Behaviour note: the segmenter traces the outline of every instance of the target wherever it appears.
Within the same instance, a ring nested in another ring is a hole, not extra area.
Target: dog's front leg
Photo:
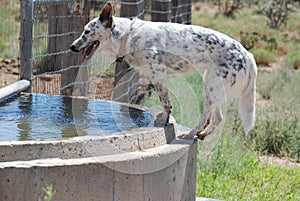
[[[158,93],[160,101],[164,109],[162,113],[158,114],[155,120],[154,125],[158,127],[162,127],[166,125],[169,121],[169,116],[171,112],[171,108],[172,108],[170,104],[169,93],[168,89],[166,85],[166,84],[161,83],[157,82],[153,84],[155,88]]]
[[[154,122],[154,126],[158,127],[162,127],[166,126],[169,122],[169,117],[171,112],[171,108],[169,96],[169,93],[167,85],[167,74],[166,67],[161,65],[152,65],[152,63],[149,67],[148,71],[148,75],[153,84],[155,89],[159,95],[159,99],[163,108],[163,112],[157,115],[155,120]]]

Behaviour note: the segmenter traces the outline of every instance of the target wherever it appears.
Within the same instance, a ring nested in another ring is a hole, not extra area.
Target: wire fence
[[[32,85],[31,92],[61,95],[78,95],[96,98],[107,99],[114,99],[126,102],[134,100],[140,85],[141,76],[126,64],[115,64],[115,55],[105,52],[98,53],[90,60],[86,64],[81,64],[81,53],[74,53],[69,50],[70,45],[81,33],[85,24],[91,19],[98,16],[101,9],[107,1],[105,0],[21,0],[21,16],[20,51],[21,79],[28,79],[32,81]],[[187,24],[191,24],[191,12],[192,0],[112,0],[111,3],[115,4],[116,15],[129,18],[136,17],[147,20],[158,21],[170,21]],[[119,98],[124,96],[126,92],[126,99]]]

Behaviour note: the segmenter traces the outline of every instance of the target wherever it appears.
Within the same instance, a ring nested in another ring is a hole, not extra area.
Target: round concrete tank
[[[0,142],[0,175],[1,181],[0,192],[0,200],[43,200],[46,186],[51,185],[54,195],[51,201],[133,201],[164,201],[169,200],[174,201],[195,200],[196,159],[197,145],[193,140],[179,140],[175,137],[189,131],[177,125],[174,121],[164,128],[141,128],[108,135],[75,137],[64,139],[21,141],[6,141]]]

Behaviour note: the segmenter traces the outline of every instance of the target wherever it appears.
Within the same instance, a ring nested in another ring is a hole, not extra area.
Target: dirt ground
[[[15,82],[19,79],[19,63],[17,60],[13,59],[8,59],[0,58],[0,88],[4,87]]]
[[[263,162],[273,165],[281,167],[298,168],[300,168],[300,163],[295,162],[290,158],[286,157],[283,157],[279,158],[281,157],[269,156],[261,156],[259,159]]]

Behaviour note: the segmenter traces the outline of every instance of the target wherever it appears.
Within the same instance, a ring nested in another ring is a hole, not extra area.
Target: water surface
[[[84,135],[93,135],[110,134],[121,131],[135,129],[141,127],[153,127],[153,117],[147,112],[134,108],[107,101],[76,98],[36,94],[23,94],[10,100],[0,102],[0,141],[17,140],[31,140],[55,138],[72,137]]]

